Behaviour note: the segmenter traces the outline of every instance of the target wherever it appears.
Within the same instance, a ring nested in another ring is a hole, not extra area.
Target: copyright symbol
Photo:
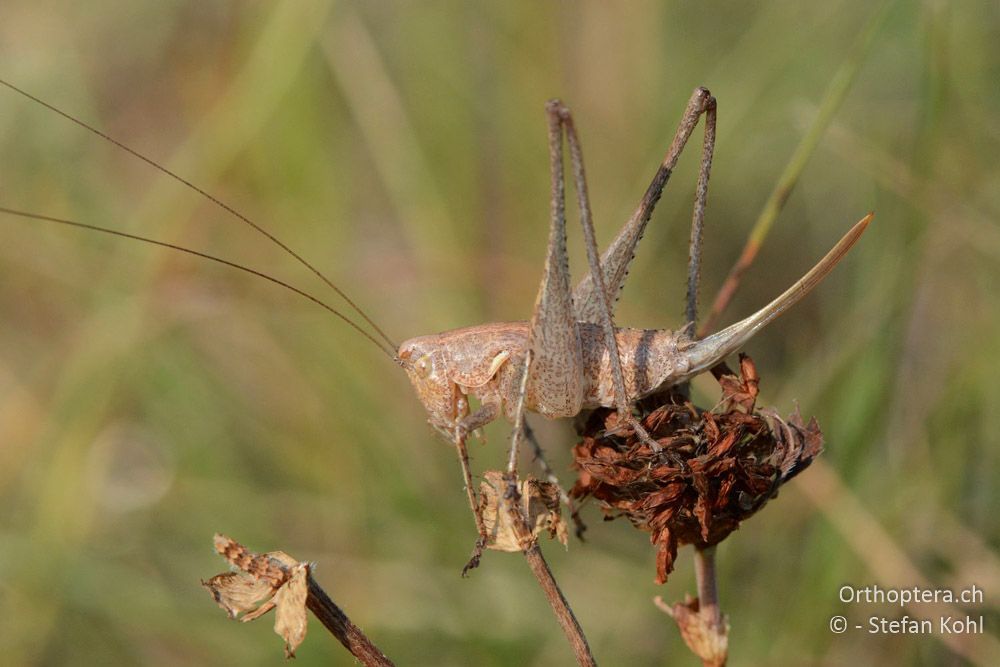
[[[847,629],[847,620],[844,616],[836,615],[831,617],[829,623],[829,627],[832,632],[836,634],[844,633]]]

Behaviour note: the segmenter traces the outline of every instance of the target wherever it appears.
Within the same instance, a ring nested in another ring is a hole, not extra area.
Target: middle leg
[[[638,244],[654,209],[678,161],[679,157],[702,115],[706,115],[705,140],[703,148],[699,181],[699,195],[696,199],[695,219],[698,217],[699,200],[703,211],[702,183],[707,188],[708,177],[714,147],[715,99],[707,89],[699,86],[691,95],[668,150],[637,207],[617,235],[608,246],[601,258],[602,271],[612,310],[625,281]],[[599,301],[593,280],[589,274],[582,278],[572,294],[577,320],[600,323]]]

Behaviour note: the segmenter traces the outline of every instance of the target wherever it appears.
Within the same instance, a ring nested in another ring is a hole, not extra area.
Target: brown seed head
[[[822,435],[814,418],[806,425],[797,410],[785,420],[772,410],[755,408],[758,379],[752,360],[741,355],[740,376],[724,375],[719,380],[723,398],[713,410],[700,410],[675,392],[648,397],[639,403],[642,424],[650,435],[685,464],[682,468],[665,455],[654,451],[628,429],[617,429],[617,412],[604,409],[594,411],[582,428],[583,440],[573,450],[579,477],[570,494],[579,498],[594,496],[610,519],[625,515],[636,527],[651,533],[651,542],[658,547],[656,583],[664,583],[673,567],[678,545],[692,544],[702,549],[719,543],[777,493],[779,486],[805,468],[822,450]]]

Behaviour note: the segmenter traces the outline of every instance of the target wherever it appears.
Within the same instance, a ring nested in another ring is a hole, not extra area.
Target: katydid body
[[[521,377],[529,344],[529,321],[493,323],[463,328],[408,340],[400,347],[399,356],[404,362],[413,361],[407,371],[433,425],[450,434],[457,425],[467,432],[483,426],[503,413],[510,421],[514,419]],[[568,400],[565,395],[549,396],[542,385],[525,392],[525,408],[551,418],[572,417],[582,409],[614,406],[614,388],[611,380],[610,357],[602,328],[594,323],[578,322],[576,326],[581,352],[578,366],[572,370],[579,373],[579,391]],[[687,338],[672,331],[619,328],[614,332],[625,376],[625,386],[631,397],[640,398],[685,375],[683,355],[678,353],[678,345],[688,345]],[[467,396],[474,396],[483,407],[470,414]]]
[[[705,88],[693,92],[672,143],[638,207],[600,259],[597,254],[580,146],[569,110],[556,99],[547,104],[552,192],[549,242],[543,276],[530,321],[484,324],[411,339],[401,344],[397,354],[435,428],[457,441],[503,414],[518,425],[520,407],[551,418],[572,417],[584,409],[611,407],[656,449],[629,411],[633,401],[686,380],[713,367],[748,341],[760,329],[799,301],[833,269],[867,227],[871,214],[855,225],[818,264],[776,299],[755,314],[703,340],[692,339],[702,222],[715,135],[716,101]],[[677,331],[615,327],[612,312],[645,227],[684,146],[702,114],[706,119],[705,138],[694,210],[688,302],[689,325]],[[590,272],[571,293],[566,246],[565,193],[562,143],[564,133],[568,141]],[[482,407],[471,413],[468,396],[477,397]]]
[[[433,426],[450,435],[457,429],[466,434],[496,419],[501,413],[513,422],[518,401],[520,382],[531,337],[529,321],[483,324],[410,339],[401,345],[398,353]],[[709,369],[745,344],[755,333],[801,299],[824,278],[865,230],[871,216],[856,224],[818,264],[783,294],[753,315],[707,338],[695,340],[684,330],[615,328],[615,338],[628,396],[632,401],[682,382]],[[611,354],[601,325],[577,320],[571,332],[579,341],[580,356],[565,363],[566,372],[576,374],[577,378],[559,378],[551,385],[541,382],[529,384],[525,394],[525,408],[549,418],[574,417],[580,410],[616,406]],[[570,385],[580,389],[570,400],[558,389]],[[468,397],[473,395],[482,406],[474,412],[470,412]]]

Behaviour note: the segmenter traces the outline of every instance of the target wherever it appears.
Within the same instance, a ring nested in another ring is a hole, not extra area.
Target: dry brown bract
[[[726,665],[728,654],[728,636],[729,628],[728,621],[723,621],[720,627],[700,613],[699,601],[687,595],[684,602],[669,605],[659,597],[654,599],[654,604],[674,619],[678,626],[683,639],[691,651],[700,658],[704,667],[721,667]]]
[[[639,402],[642,424],[656,441],[686,464],[686,470],[642,442],[627,426],[608,436],[619,425],[616,411],[606,409],[594,410],[583,427],[583,441],[574,448],[575,463],[580,475],[570,495],[580,498],[591,496],[599,501],[608,519],[625,515],[636,527],[651,532],[651,542],[658,547],[656,583],[664,583],[672,570],[678,545],[693,544],[702,549],[717,544],[778,493],[778,487],[806,467],[822,450],[822,435],[814,418],[805,425],[797,410],[784,421],[773,409],[755,409],[759,380],[751,358],[740,355],[740,376],[724,375],[719,379],[723,398],[713,410],[702,411],[676,393],[661,394]]]
[[[551,538],[556,538],[565,546],[568,540],[567,527],[561,516],[559,490],[555,484],[540,481],[532,477],[517,483],[517,497],[520,507],[520,513],[527,523],[526,530],[518,530],[518,524],[511,515],[511,508],[508,498],[508,483],[500,471],[486,471],[480,487],[480,511],[487,536],[486,546],[491,549],[509,552],[518,552],[527,549],[541,533],[547,532]]]
[[[231,618],[245,622],[255,620],[272,609],[276,609],[275,632],[285,640],[285,657],[294,657],[294,652],[306,637],[307,621],[306,607],[308,588],[309,564],[298,561],[281,551],[258,554],[251,552],[231,538],[217,534],[214,541],[217,552],[229,561],[239,571],[217,575],[202,583]]]

